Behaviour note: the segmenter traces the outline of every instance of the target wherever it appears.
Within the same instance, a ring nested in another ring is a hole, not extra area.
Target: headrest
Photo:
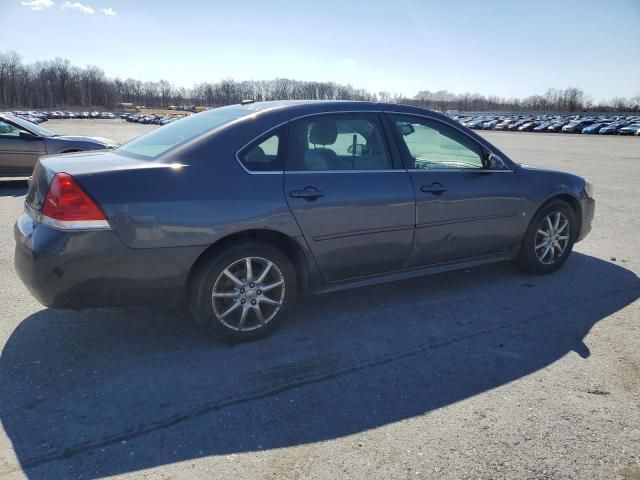
[[[329,145],[335,143],[338,135],[336,121],[322,120],[314,123],[310,131],[309,140],[310,144]]]
[[[245,156],[245,161],[252,164],[259,163],[264,163],[268,161],[264,151],[260,146],[256,146],[248,152]]]

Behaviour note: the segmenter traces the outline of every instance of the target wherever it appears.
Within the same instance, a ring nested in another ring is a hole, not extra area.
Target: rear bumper
[[[192,247],[145,249],[132,249],[125,246],[114,231],[65,232],[56,230],[36,222],[24,213],[17,221],[14,228],[16,243],[14,261],[16,271],[33,296],[45,306],[61,308],[80,308],[137,304],[162,301],[164,303],[178,300],[191,267],[205,247]]]

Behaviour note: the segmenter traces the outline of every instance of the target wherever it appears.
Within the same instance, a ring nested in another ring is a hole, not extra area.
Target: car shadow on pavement
[[[567,354],[587,358],[590,353],[582,340],[596,323],[635,301],[640,296],[640,281],[634,273],[614,263],[576,253],[557,274],[541,277],[525,276],[506,264],[302,299],[286,325],[272,337],[257,342],[230,347],[205,338],[177,308],[98,309],[78,312],[44,309],[25,319],[8,339],[0,360],[0,418],[21,466],[30,478],[96,478],[208,456],[272,449],[333,439],[414,417],[514,381],[546,367]]]
[[[15,197],[22,196],[26,194],[28,189],[28,179],[6,179],[0,178],[0,197],[6,196],[10,196]]]

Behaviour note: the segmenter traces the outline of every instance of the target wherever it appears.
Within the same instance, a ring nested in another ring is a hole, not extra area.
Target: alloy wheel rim
[[[568,245],[570,236],[569,221],[565,215],[558,210],[547,215],[540,224],[536,232],[534,246],[537,259],[542,263],[548,265],[555,263],[564,253]]]
[[[267,259],[260,257],[245,257],[234,262],[226,267],[217,278],[214,284],[211,298],[213,310],[216,317],[226,327],[236,331],[249,331],[261,328],[268,324],[277,314],[281,309],[285,296],[285,281],[281,271],[274,263]]]

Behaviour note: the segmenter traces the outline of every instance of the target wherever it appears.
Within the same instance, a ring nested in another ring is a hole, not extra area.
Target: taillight
[[[42,207],[41,218],[42,223],[61,229],[101,229],[110,228],[105,214],[100,207],[78,184],[71,175],[64,173],[56,173],[51,182]]]

